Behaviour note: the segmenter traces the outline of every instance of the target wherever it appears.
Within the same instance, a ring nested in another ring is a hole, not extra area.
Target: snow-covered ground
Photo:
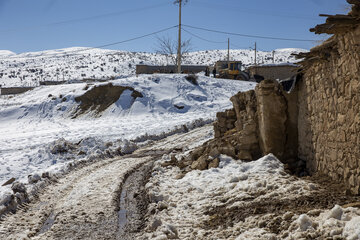
[[[79,105],[76,98],[90,92],[97,86],[110,83],[97,83],[90,85],[83,83],[52,86],[42,86],[23,94],[12,96],[0,96],[0,185],[13,177],[22,182],[28,182],[28,176],[45,172],[52,174],[67,171],[69,163],[104,158],[118,154],[131,152],[137,148],[140,141],[156,139],[171,133],[182,131],[199,126],[214,119],[216,112],[232,107],[229,97],[239,92],[255,88],[255,83],[208,78],[199,74],[197,86],[186,80],[184,75],[171,74],[134,76],[135,64],[166,64],[170,61],[164,56],[148,53],[141,53],[96,49],[85,51],[83,47],[30,53],[16,54],[9,51],[0,51],[0,86],[17,86],[36,85],[39,80],[64,80],[92,78],[108,79],[114,77],[118,79],[109,82],[116,86],[131,87],[143,96],[134,98],[131,90],[125,90],[117,101],[100,114],[90,111],[75,118]],[[300,179],[286,173],[281,162],[271,154],[256,161],[250,162],[236,161],[226,156],[220,156],[220,167],[202,171],[195,170],[185,174],[175,166],[163,167],[162,163],[169,160],[171,156],[165,156],[156,162],[153,174],[145,188],[151,199],[148,211],[148,225],[144,232],[139,233],[139,238],[166,239],[178,237],[182,239],[350,239],[360,239],[360,209],[340,206],[323,207],[313,206],[305,202],[319,196],[323,187],[305,178]],[[226,57],[227,50],[192,52],[185,59],[184,64],[211,64]],[[307,51],[302,49],[277,49],[275,55],[275,63],[295,62],[290,53]],[[231,50],[232,59],[240,60],[247,64],[253,63],[253,52],[249,50]],[[265,64],[272,64],[272,52],[259,52],[258,59]],[[9,196],[11,185],[0,186],[0,204],[3,197]],[[204,138],[200,138],[193,147],[211,138],[208,127]],[[83,51],[68,55],[69,51]]]
[[[137,64],[157,65],[163,65],[172,64],[171,59],[163,55],[152,53],[132,52],[98,49],[92,49],[77,47],[71,48],[16,54],[9,51],[0,51],[0,83],[3,87],[20,86],[37,86],[40,81],[61,81],[89,79],[109,79],[127,76],[135,74],[135,69]],[[184,57],[183,64],[207,65],[213,65],[216,61],[227,59],[227,50],[210,50],[206,51],[191,52]],[[276,49],[274,63],[292,63],[296,61],[292,53],[307,52],[305,49],[288,48],[286,49]],[[242,61],[247,66],[254,63],[254,51],[238,49],[230,51],[231,59]],[[258,63],[263,64],[268,64],[273,63],[272,52],[258,51],[257,55]]]
[[[149,222],[145,232],[139,233],[139,239],[224,239],[248,240],[283,239],[295,240],[300,239],[360,239],[360,209],[351,207],[343,208],[337,205],[330,209],[323,208],[317,209],[315,205],[301,203],[309,199],[316,199],[321,188],[317,183],[292,176],[284,171],[284,166],[274,155],[270,154],[252,162],[236,161],[229,157],[221,154],[219,167],[203,171],[195,170],[184,175],[178,167],[168,166],[163,168],[163,163],[170,160],[170,156],[165,156],[155,164],[153,175],[146,187],[151,201],[147,215]]]
[[[151,139],[164,133],[183,129],[185,125],[190,128],[215,118],[216,112],[231,107],[230,97],[239,91],[243,91],[254,88],[255,83],[216,79],[200,76],[198,80],[198,86],[191,83],[185,79],[185,75],[145,75],[129,77],[111,81],[114,86],[130,86],[142,94],[142,98],[133,99],[130,90],[125,90],[117,101],[106,109],[100,116],[95,116],[93,111],[72,119],[74,112],[79,105],[74,99],[95,87],[84,84],[70,84],[54,86],[43,86],[22,94],[11,97],[0,97],[0,185],[12,177],[25,181],[29,175],[46,171],[56,172],[61,171],[68,162],[85,158],[92,158],[105,155],[130,152],[137,147],[130,140],[137,141]],[[0,187],[0,192],[8,191],[11,185]],[[103,85],[109,83],[99,83],[95,85]]]

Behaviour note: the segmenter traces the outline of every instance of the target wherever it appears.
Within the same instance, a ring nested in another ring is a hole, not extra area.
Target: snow
[[[210,78],[198,75],[198,87],[185,80],[185,75],[170,74],[134,76],[136,64],[165,65],[170,62],[165,56],[149,53],[141,53],[76,47],[71,48],[19,54],[0,50],[0,86],[36,86],[39,80],[80,80],[86,78],[111,79],[112,85],[131,87],[142,94],[142,98],[133,99],[131,90],[125,90],[115,102],[97,116],[93,110],[73,119],[78,104],[75,99],[97,86],[109,83],[78,83],[54,86],[42,86],[20,95],[0,97],[0,185],[13,177],[22,182],[36,182],[42,174],[57,175],[71,170],[73,164],[84,161],[93,161],[119,154],[131,153],[146,141],[156,140],[171,134],[200,126],[213,120],[217,112],[232,107],[229,97],[239,92],[255,88],[255,83]],[[139,233],[139,238],[158,239],[178,238],[183,239],[236,239],[298,239],[330,238],[360,240],[360,210],[356,208],[346,208],[336,205],[331,209],[313,209],[307,212],[297,214],[287,211],[281,215],[281,220],[285,225],[279,234],[274,234],[261,226],[276,219],[270,212],[262,215],[250,214],[246,215],[245,210],[256,211],[252,208],[261,202],[293,200],[300,196],[309,196],[319,189],[319,185],[292,176],[285,172],[283,165],[274,155],[270,154],[252,162],[238,161],[221,154],[219,167],[201,171],[196,170],[184,174],[177,166],[162,167],[162,163],[171,159],[166,155],[156,162],[152,176],[145,187],[151,200],[148,210],[149,223],[145,232]],[[227,50],[189,52],[183,64],[212,64],[218,60],[226,58]],[[223,208],[227,213],[243,209],[238,215],[244,215],[244,219],[224,228],[211,228],[207,225],[221,216],[207,214]],[[275,49],[275,63],[284,64],[297,63],[291,53],[303,52],[307,49]],[[231,57],[248,65],[253,62],[253,50],[231,50]],[[4,203],[8,202],[12,192],[9,185],[0,187],[0,213]],[[261,64],[272,64],[272,52],[258,52]],[[186,154],[193,148],[200,145],[213,135],[209,134],[188,147]]]
[[[224,155],[220,155],[220,167],[202,171],[196,170],[186,173],[185,177],[179,178],[181,171],[178,167],[162,167],[162,163],[168,161],[168,157],[164,157],[155,163],[155,171],[149,182],[145,187],[151,198],[148,214],[150,224],[147,228],[148,232],[139,234],[139,238],[158,239],[165,239],[170,236],[166,231],[166,226],[170,225],[177,229],[179,239],[289,239],[322,239],[328,237],[335,238],[360,239],[360,209],[354,208],[343,208],[337,205],[331,210],[312,209],[308,212],[299,215],[289,212],[283,213],[280,218],[280,226],[284,228],[277,235],[263,227],[273,220],[278,221],[271,213],[265,214],[251,214],[257,206],[261,206],[270,201],[278,202],[295,199],[299,196],[309,196],[317,190],[316,184],[291,176],[284,171],[284,166],[274,155],[270,154],[252,162],[238,161]],[[244,215],[244,220],[237,221],[233,220],[231,225],[221,226],[221,223],[226,223],[226,218],[220,221],[217,226],[211,228],[211,223],[225,214],[237,211],[236,209],[243,209],[235,214]],[[225,207],[225,211],[217,213],[217,209]],[[157,223],[155,227],[150,225],[155,222]],[[245,209],[251,210],[248,214]]]
[[[125,90],[117,101],[98,116],[91,112],[86,113],[75,119],[71,119],[78,104],[74,99],[97,86],[109,83],[98,83],[88,86],[84,83],[52,86],[42,86],[23,94],[10,97],[4,96],[0,98],[0,184],[13,177],[26,183],[28,175],[49,171],[54,173],[63,171],[68,163],[86,158],[93,159],[98,157],[131,152],[137,148],[137,142],[160,138],[170,132],[184,131],[184,124],[189,129],[214,120],[216,112],[231,107],[230,97],[238,92],[253,89],[256,85],[250,82],[246,82],[216,79],[200,76],[198,80],[198,86],[192,84],[185,79],[185,75],[167,74],[169,75],[145,75],[128,77],[112,81],[112,85],[132,87],[144,96],[134,100],[130,90]],[[0,187],[0,194],[9,191],[10,186]],[[179,110],[174,105],[185,107]]]
[[[9,57],[17,54],[14,53],[14,52],[6,50],[0,50],[0,57]]]
[[[312,228],[313,223],[311,219],[305,214],[303,214],[299,216],[298,220],[298,224],[301,231],[305,231],[311,228]]]
[[[343,208],[337,205],[336,205],[330,210],[326,210],[320,211],[319,217],[311,217],[306,214],[302,214],[292,224],[294,226],[298,225],[298,227],[294,232],[289,232],[289,237],[286,239],[297,239],[304,238],[312,234],[322,234],[327,237],[336,238],[334,237],[354,240],[360,239],[360,209],[351,207],[347,208]]]
[[[137,64],[155,65],[164,65],[173,64],[169,57],[154,53],[134,52],[100,49],[92,49],[81,47],[68,48],[17,54],[9,52],[4,55],[0,54],[0,83],[3,87],[24,86],[37,86],[40,81],[76,81],[84,79],[109,79],[126,77],[135,74],[135,69]],[[227,58],[227,50],[212,50],[210,51],[200,51],[188,53],[183,60],[183,64],[202,65],[212,65],[219,60],[223,60]],[[291,53],[306,52],[309,50],[287,48],[289,49],[277,49],[275,53],[275,58],[274,63],[293,63],[297,61]],[[241,60],[246,67],[254,63],[254,51],[251,50],[233,49],[230,52],[231,60]],[[269,64],[273,63],[272,56],[272,52],[257,51],[258,64]]]
[[[353,218],[345,224],[344,233],[343,231],[343,236],[346,237],[351,240],[360,239],[360,216],[358,216]]]

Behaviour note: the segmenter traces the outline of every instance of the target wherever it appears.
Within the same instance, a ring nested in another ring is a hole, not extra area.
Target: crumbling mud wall
[[[334,34],[331,38],[321,45],[314,48],[308,53],[299,56],[305,58],[301,63],[304,70],[304,79],[299,85],[298,101],[299,109],[298,123],[299,143],[298,153],[299,158],[306,160],[308,170],[312,173],[317,172],[328,175],[336,181],[344,182],[352,193],[359,194],[360,190],[360,0],[348,0],[348,2],[354,4],[352,12],[347,15],[328,16],[326,23],[315,27],[312,31],[319,34],[321,33]]]

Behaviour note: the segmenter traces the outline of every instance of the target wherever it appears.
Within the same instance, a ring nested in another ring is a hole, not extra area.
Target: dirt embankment
[[[115,86],[111,83],[104,85],[96,86],[87,91],[86,93],[81,96],[75,98],[75,101],[79,103],[79,107],[78,108],[73,115],[73,118],[75,118],[82,114],[90,111],[94,111],[96,115],[98,115],[105,110],[111,105],[118,101],[120,97],[125,90],[129,90],[132,91],[131,97],[135,100],[137,98],[141,98],[143,97],[142,93],[138,92],[134,88],[126,86]]]

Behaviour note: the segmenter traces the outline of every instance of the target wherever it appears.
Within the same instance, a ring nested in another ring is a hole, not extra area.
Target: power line
[[[215,41],[209,40],[199,36],[199,35],[193,33],[183,28],[182,29],[182,30],[195,37],[199,39],[210,43],[221,44],[227,43],[229,41]],[[238,45],[231,43],[230,44],[230,45],[239,49],[249,49],[252,47],[239,47]]]
[[[220,41],[222,42],[218,41],[215,41],[209,40],[199,36],[200,35],[197,35],[183,28],[182,29],[182,30],[195,37],[201,40],[211,43],[222,44],[227,43],[227,41]]]
[[[163,4],[159,4],[145,7],[137,8],[126,10],[118,11],[110,13],[105,14],[101,14],[82,18],[71,19],[69,20],[60,21],[42,25],[31,27],[27,27],[16,29],[2,30],[1,33],[5,33],[14,32],[25,30],[32,30],[44,27],[48,27],[66,24],[74,23],[78,22],[104,18],[124,14],[131,13],[148,10],[164,6],[169,5],[169,3],[161,3]]]
[[[230,44],[230,45],[236,48],[240,49],[244,49],[249,50],[247,49],[252,50],[251,47],[244,47],[246,48],[242,47],[241,47],[235,44],[231,43]]]
[[[90,47],[88,48],[82,49],[66,52],[55,54],[43,56],[39,56],[33,57],[31,58],[44,58],[44,57],[48,58],[62,56],[72,56],[76,53],[87,51],[89,50],[102,48],[116,45],[124,43],[129,42],[143,38],[163,32],[167,31],[171,29],[176,28],[179,26],[177,25],[175,26],[174,26],[166,28],[147,34],[136,37],[121,41],[111,43],[98,46],[94,47]],[[25,58],[27,57],[22,57],[16,56],[18,57],[8,57],[5,59],[14,59],[21,58]]]
[[[310,42],[316,42],[316,40],[298,39],[288,38],[284,38],[272,37],[256,35],[252,35],[237,33],[227,32],[223,31],[215,30],[204,28],[192,26],[184,24],[182,25],[189,28],[196,29],[211,32],[223,34],[230,35],[245,37],[252,38],[268,39],[272,40],[291,41]]]
[[[311,15],[304,15],[294,14],[292,11],[290,16],[288,12],[281,12],[277,11],[272,13],[264,12],[265,11],[259,12],[259,9],[250,9],[246,8],[246,9],[242,7],[240,8],[233,6],[230,8],[225,5],[216,4],[199,0],[195,0],[197,1],[194,1],[195,5],[199,5],[197,7],[220,10],[218,9],[229,11],[234,11],[234,12],[246,14],[251,15],[267,16],[274,17],[299,19],[310,20],[308,21],[318,20],[317,16]]]

